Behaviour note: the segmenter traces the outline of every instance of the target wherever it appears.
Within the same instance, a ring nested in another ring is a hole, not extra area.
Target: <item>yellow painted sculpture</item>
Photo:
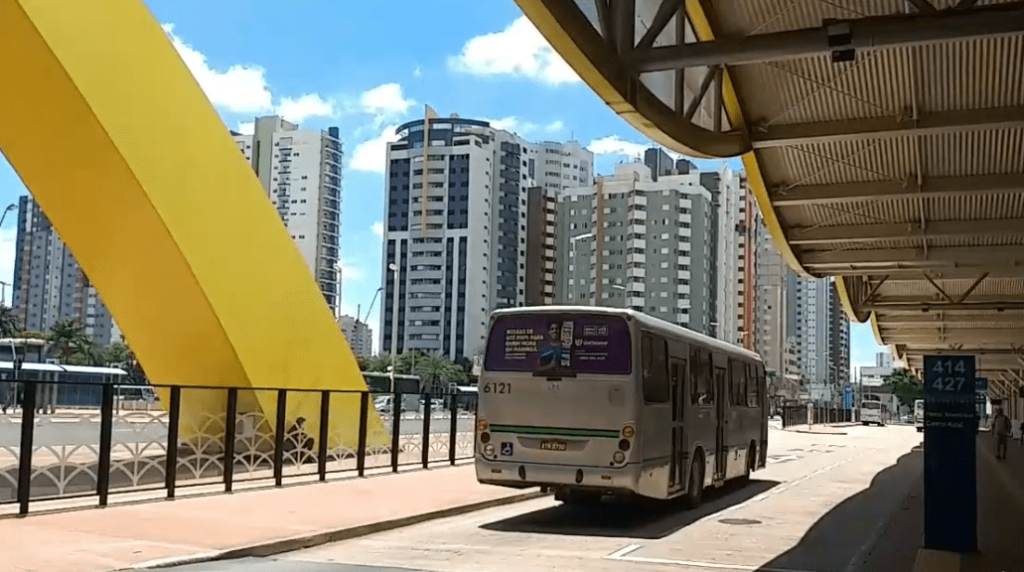
[[[365,382],[306,265],[252,171],[218,115],[156,21],[139,0],[0,0],[0,148],[37,200],[100,293],[154,383],[186,386],[365,390]],[[182,389],[181,437],[187,440],[225,410],[225,391]],[[330,416],[331,446],[354,446],[358,422],[358,395],[335,395]],[[320,393],[289,392],[286,411],[289,426],[302,416],[315,437],[320,407]],[[276,393],[257,391],[242,394],[238,411],[276,419]],[[371,406],[371,445],[384,439],[381,422]]]

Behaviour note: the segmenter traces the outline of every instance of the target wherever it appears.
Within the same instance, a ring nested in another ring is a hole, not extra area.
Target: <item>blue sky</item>
[[[346,147],[342,255],[344,267],[343,311],[354,315],[358,304],[364,315],[380,282],[380,224],[382,213],[384,146],[398,123],[422,116],[424,103],[441,113],[488,119],[531,140],[580,140],[597,154],[596,173],[609,173],[615,163],[630,159],[649,143],[601,102],[552,51],[511,0],[399,0],[389,3],[386,17],[377,3],[328,0],[293,0],[289,2],[147,0],[148,5],[230,128],[244,130],[254,116],[278,113],[309,128],[340,127]],[[852,360],[855,365],[872,364],[878,348],[868,325],[852,326]],[[15,217],[9,216],[0,233],[0,280],[10,283],[14,257]],[[13,202],[27,191],[6,162],[0,159],[0,205]],[[374,306],[369,323],[377,324],[378,305]],[[719,168],[720,162],[698,162],[702,167]]]

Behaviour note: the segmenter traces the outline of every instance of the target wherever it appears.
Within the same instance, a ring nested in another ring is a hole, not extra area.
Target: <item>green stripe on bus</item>
[[[491,425],[489,429],[491,433],[514,434],[523,434],[549,436],[582,437],[610,438],[614,439],[619,437],[619,431],[611,430],[583,429],[567,429],[536,427],[504,425]]]

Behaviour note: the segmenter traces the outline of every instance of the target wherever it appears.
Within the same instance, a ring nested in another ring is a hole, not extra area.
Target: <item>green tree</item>
[[[101,352],[101,359],[104,365],[119,364],[123,364],[130,366],[133,360],[133,356],[127,347],[120,343],[115,342]]]
[[[362,371],[382,373],[386,372],[391,363],[390,355],[377,355],[363,361],[365,367]]]
[[[84,327],[73,319],[57,321],[52,327],[47,339],[51,345],[51,351],[55,352],[63,363],[73,363],[74,356],[84,348],[88,349],[91,344],[84,332]]]
[[[62,363],[77,365],[87,365],[94,366],[103,365],[103,353],[93,340],[86,335],[84,327],[76,321],[71,319],[59,321],[53,325],[47,339],[50,343],[50,351],[56,353]]]
[[[3,305],[4,306],[0,306],[0,337],[7,338],[14,338],[20,336],[20,329],[18,326],[17,319],[11,307]]]
[[[420,354],[416,362],[414,372],[421,378],[423,391],[430,393],[435,387],[454,382],[464,382],[467,378],[465,370],[460,366],[453,363],[441,356]]]
[[[894,394],[897,398],[900,404],[907,407],[913,407],[915,400],[924,398],[923,384],[909,371],[902,368],[894,370],[890,375],[885,378],[882,388],[887,392]]]

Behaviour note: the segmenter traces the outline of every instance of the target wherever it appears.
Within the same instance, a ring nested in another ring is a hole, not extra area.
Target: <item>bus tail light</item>
[[[625,455],[622,451],[618,451],[614,453],[613,458],[614,463],[619,464],[623,463],[625,460]]]
[[[489,457],[493,457],[495,453],[495,449],[493,444],[486,444],[483,450],[485,455]]]
[[[477,428],[478,432],[484,432],[488,430],[489,426],[489,425],[486,419],[482,419],[477,421]]]
[[[629,440],[625,439],[622,439],[618,444],[618,448],[623,452],[627,451],[631,448],[631,444]]]
[[[484,444],[486,444],[490,442],[490,434],[486,432],[482,432],[480,435],[480,442]]]
[[[621,435],[627,439],[632,439],[635,435],[635,428],[631,425],[626,425],[622,428]]]

